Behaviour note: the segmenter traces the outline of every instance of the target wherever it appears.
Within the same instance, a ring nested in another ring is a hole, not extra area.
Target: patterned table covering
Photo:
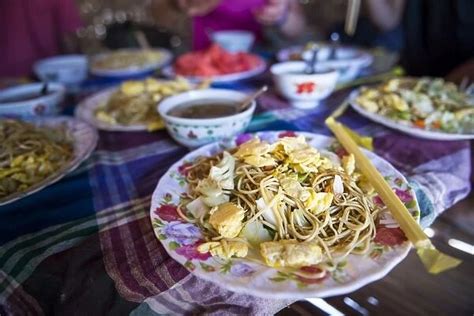
[[[169,257],[154,235],[149,218],[150,197],[159,179],[170,166],[189,151],[172,141],[165,131],[153,133],[141,133],[101,132],[98,147],[91,157],[75,171],[59,182],[31,196],[0,208],[0,314],[31,315],[53,314],[64,315],[138,315],[207,313],[212,314],[273,314],[293,301],[263,299],[234,293],[192,276],[186,269]],[[375,125],[349,109],[340,120],[359,133],[373,137],[375,152],[389,161],[407,177],[415,189],[421,205],[423,227],[430,225],[438,215],[470,192],[471,151],[469,141],[442,142],[417,139]],[[249,127],[249,131],[272,130],[299,130],[330,135],[323,121],[344,99],[349,90],[337,92],[315,109],[307,111],[290,108],[288,103],[271,93],[261,99],[259,108]],[[255,89],[261,82],[230,86],[242,90]]]

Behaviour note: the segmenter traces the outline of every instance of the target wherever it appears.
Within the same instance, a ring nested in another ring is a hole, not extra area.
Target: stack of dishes
[[[156,70],[168,64],[172,59],[172,53],[166,49],[160,48],[156,48],[152,49],[122,49],[97,55],[91,58],[90,71],[92,75],[103,77],[117,78],[143,75],[150,74]]]
[[[65,117],[56,117],[52,118],[37,118],[26,121],[14,119],[0,118],[0,205],[7,204],[36,192],[57,181],[78,167],[80,163],[87,159],[96,146],[98,138],[97,132],[89,125],[76,119]],[[17,146],[20,142],[24,146]]]
[[[370,66],[374,60],[374,56],[367,51],[356,47],[342,46],[338,46],[334,47],[328,44],[324,44],[320,44],[317,59],[318,66],[337,70],[339,73],[338,83],[346,83],[356,78],[361,72],[365,68]],[[303,60],[307,62],[311,61],[311,51],[307,50],[304,46],[297,46],[284,49],[277,53],[277,58],[280,62],[291,61],[299,61]]]

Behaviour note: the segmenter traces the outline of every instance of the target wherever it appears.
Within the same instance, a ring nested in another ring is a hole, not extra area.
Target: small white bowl
[[[305,74],[304,72],[307,66],[305,62],[284,62],[273,65],[270,69],[276,86],[281,95],[288,99],[294,107],[304,109],[315,108],[319,103],[319,101],[330,95],[334,89],[339,76],[338,71],[334,70],[321,68],[314,74]]]
[[[217,31],[212,33],[211,37],[213,41],[218,44],[226,50],[232,52],[248,52],[252,48],[255,38],[254,34],[248,31],[238,30],[229,30],[225,31]]]
[[[0,90],[0,115],[9,115],[17,117],[45,116],[58,114],[60,111],[60,104],[64,98],[66,89],[63,85],[55,83],[48,84],[48,94],[43,96],[38,95],[29,99],[20,101],[14,101],[10,99],[20,98],[29,96],[39,94],[43,86],[43,83],[33,83],[13,87],[2,90]]]
[[[166,98],[157,107],[158,112],[164,121],[168,132],[174,140],[183,145],[189,147],[197,147],[205,144],[232,137],[245,131],[251,119],[256,106],[255,100],[245,111],[233,115],[224,117],[207,119],[197,119],[181,118],[168,115],[169,111],[177,106],[190,102],[195,102],[200,100],[214,102],[228,101],[233,102],[241,102],[248,96],[246,94],[232,90],[222,89],[205,89],[201,90],[190,91]]]
[[[60,55],[49,58],[40,60],[34,64],[34,72],[40,80],[45,81],[59,83],[63,84],[69,87],[71,86],[78,85],[86,79],[88,74],[88,63],[86,55]]]

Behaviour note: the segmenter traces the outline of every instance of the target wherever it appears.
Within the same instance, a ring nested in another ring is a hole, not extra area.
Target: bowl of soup
[[[161,117],[164,121],[168,132],[173,139],[184,146],[191,147],[198,147],[205,144],[232,137],[245,131],[249,124],[257,104],[254,100],[250,106],[240,112],[238,106],[247,98],[247,94],[236,91],[224,89],[205,89],[191,91],[172,96],[167,98],[158,104],[158,111]]]
[[[338,71],[327,67],[316,67],[316,72],[311,74],[306,73],[307,63],[296,61],[284,62],[273,65],[270,69],[276,87],[279,92],[284,98],[288,99],[292,106],[302,109],[308,109],[316,107],[320,101],[326,98],[334,91],[339,75]]]
[[[8,115],[18,117],[45,116],[58,114],[60,111],[60,105],[64,98],[66,89],[63,85],[55,83],[49,83],[46,91],[43,91],[44,83],[31,83],[0,90],[0,115]]]

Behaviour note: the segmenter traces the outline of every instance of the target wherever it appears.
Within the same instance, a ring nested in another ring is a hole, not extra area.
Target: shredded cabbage
[[[192,214],[194,218],[199,218],[205,214],[209,212],[210,208],[206,205],[201,197],[199,197],[186,205],[187,210]]]

